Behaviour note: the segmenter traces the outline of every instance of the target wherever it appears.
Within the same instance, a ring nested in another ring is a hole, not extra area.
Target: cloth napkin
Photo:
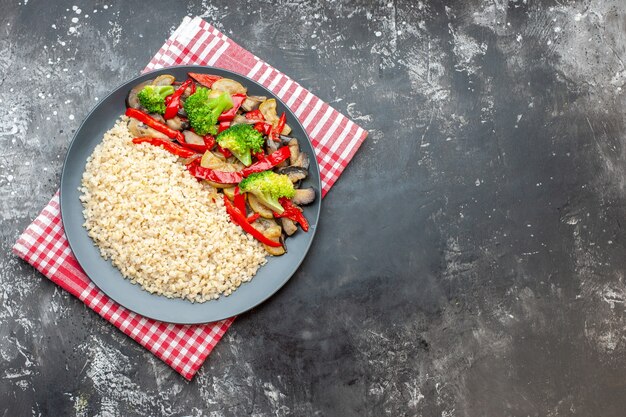
[[[60,215],[58,191],[41,213],[19,238],[13,248],[14,253],[28,262],[52,281],[78,298],[97,313],[169,365],[187,379],[191,379],[234,320],[234,318],[201,325],[179,325],[155,321],[134,313],[115,303],[96,287],[85,274],[72,254],[65,236]],[[294,81],[237,44],[202,19],[186,17],[150,62],[144,71],[170,66],[188,64],[209,65],[228,69],[252,78],[271,90],[293,110],[310,136],[320,168],[323,196],[329,191],[366,137],[368,133]]]

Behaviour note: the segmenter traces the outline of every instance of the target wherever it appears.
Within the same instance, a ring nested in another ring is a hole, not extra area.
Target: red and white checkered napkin
[[[70,250],[62,227],[58,192],[41,213],[19,238],[13,249],[16,254],[31,264],[48,278],[78,298],[100,315],[157,356],[186,378],[191,379],[235,318],[202,325],[175,325],[148,319],[119,306],[98,289],[83,272]],[[258,81],[276,94],[293,110],[309,134],[315,149],[320,168],[323,196],[328,192],[367,135],[365,131],[295,82],[238,45],[200,18],[185,18],[180,26],[172,35],[147,66],[146,71],[168,66],[187,64],[211,65],[235,71]]]

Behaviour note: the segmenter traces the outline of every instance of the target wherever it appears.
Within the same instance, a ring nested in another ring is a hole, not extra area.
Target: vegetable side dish
[[[291,132],[284,113],[278,117],[275,99],[261,96],[248,96],[246,88],[239,82],[210,74],[189,73],[189,78],[181,83],[170,75],[163,75],[135,86],[128,94],[126,116],[130,117],[129,129],[135,144],[146,143],[160,147],[181,158],[191,175],[222,191],[225,207],[232,221],[261,243],[269,254],[276,256],[286,253],[284,237],[293,235],[299,228],[306,233],[310,227],[299,206],[312,203],[316,196],[314,188],[300,188],[300,183],[308,176],[309,156],[300,150],[298,140],[288,136]]]

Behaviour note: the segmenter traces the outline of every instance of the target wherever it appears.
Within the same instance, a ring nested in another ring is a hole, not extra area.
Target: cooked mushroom
[[[161,123],[165,123],[165,119],[164,118],[161,114],[155,113],[150,113],[149,115],[154,119],[159,122]]]
[[[236,114],[231,124],[232,127],[232,125],[241,124],[253,124],[257,122],[257,120],[249,119],[242,115],[238,114]]]
[[[290,162],[293,166],[294,165],[298,159],[300,154],[299,145],[297,139],[293,138],[286,144],[289,146],[290,152]]]
[[[143,137],[145,136],[166,139],[169,139],[169,137],[162,133],[144,124],[133,118],[128,122],[128,128],[131,134],[135,137]]]
[[[248,197],[248,203],[251,209],[262,217],[266,219],[274,219],[273,212],[259,201],[254,195],[250,194]]]
[[[298,189],[295,190],[295,194],[291,201],[295,204],[302,205],[306,205],[312,203],[315,199],[316,195],[315,190],[311,187],[308,188]]]
[[[285,218],[281,218],[281,221],[282,227],[286,234],[289,236],[293,235],[297,230],[297,226],[295,222],[293,220],[283,217]]]
[[[229,187],[227,187],[222,189],[223,193],[231,200],[235,199],[234,198],[234,193],[235,187],[233,186]],[[245,197],[245,194],[244,195]]]
[[[127,96],[126,101],[126,105],[131,108],[138,109],[142,106],[141,105],[138,98],[138,94],[146,85],[150,85],[152,82],[152,80],[148,80],[136,85],[130,90]]]
[[[185,108],[181,106],[178,111],[177,115],[180,117],[185,118],[189,117],[184,109]]]
[[[263,115],[266,121],[274,126],[278,123],[279,118],[276,112],[276,100],[272,98],[266,100],[260,104],[259,109]]]
[[[279,146],[279,143],[275,141],[268,137],[266,140],[266,150],[268,154],[271,154],[277,150],[278,150]]]
[[[248,96],[244,101],[241,106],[242,109],[246,112],[252,111],[258,109],[260,104],[268,98],[264,96]]]
[[[186,143],[197,145],[204,145],[204,139],[200,136],[193,132],[189,130],[184,130],[186,131],[183,131],[184,138]]]
[[[289,167],[282,168],[278,170],[278,173],[288,175],[289,179],[294,183],[295,183],[306,178],[308,174],[307,170],[303,168],[295,166],[287,166]]]
[[[231,79],[221,78],[213,83],[211,89],[214,91],[227,92],[231,94],[247,94],[247,89],[240,83]]]
[[[188,128],[189,126],[189,122],[185,120],[178,116],[176,116],[172,118],[167,120],[166,123],[169,127],[175,130],[183,130]]]
[[[154,79],[152,83],[153,85],[162,86],[172,85],[175,81],[175,77],[171,75],[167,74],[163,74]]]
[[[283,135],[289,135],[292,131],[292,129],[286,122],[281,132],[279,132]]]
[[[308,154],[304,152],[300,152],[299,156],[295,162],[292,162],[292,166],[300,167],[306,170],[308,170],[309,166],[310,166],[310,162]]]

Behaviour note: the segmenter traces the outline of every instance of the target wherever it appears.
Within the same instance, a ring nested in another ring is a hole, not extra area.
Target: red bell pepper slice
[[[240,226],[243,230],[250,234],[256,239],[262,243],[268,246],[273,247],[282,247],[282,243],[274,241],[268,238],[250,224],[244,214],[240,212],[237,208],[235,208],[228,198],[224,195],[224,203],[227,213],[230,215],[232,222]]]
[[[271,132],[272,129],[272,125],[264,122],[258,122],[253,125],[253,128],[261,133],[262,133],[269,136]]]
[[[283,112],[279,119],[279,120],[275,128],[272,128],[272,139],[276,141],[280,140],[279,139],[278,137],[282,132],[286,123],[286,116],[285,112]]]
[[[164,114],[164,119],[169,119],[174,118],[177,114],[180,107],[180,98],[185,91],[193,82],[190,78],[180,85],[178,89],[171,95],[166,98],[166,110]]]
[[[192,73],[188,73],[189,76],[199,83],[206,87],[211,88],[214,82],[224,77],[208,74]]]
[[[247,217],[247,219],[248,223],[252,223],[261,217],[259,213],[255,213]]]
[[[266,171],[274,167],[289,158],[291,154],[288,145],[280,148],[276,151],[270,155],[266,156],[261,160],[245,168],[241,172],[245,178],[246,177],[253,173],[256,173]]]
[[[211,135],[209,134],[203,137],[203,138],[205,145],[207,148],[207,150],[211,150],[215,146],[216,142],[215,138]]]
[[[199,179],[209,180],[217,183],[226,184],[238,184],[243,178],[240,172],[232,172],[218,171],[207,168],[200,166],[200,165],[197,159],[191,163],[187,165],[187,169],[191,175]]]
[[[217,147],[219,152],[225,157],[223,158],[228,158],[232,156],[232,152],[229,150],[218,145]]]
[[[186,148],[202,154],[204,153],[211,148],[208,147],[207,140],[203,137],[204,144],[194,144],[186,142],[184,135],[181,135],[177,140],[180,144],[182,146]],[[192,128],[191,131],[195,133]]]
[[[129,117],[134,118],[138,120],[148,126],[164,134],[170,138],[178,140],[180,142],[179,138],[182,137],[182,133],[176,130],[172,129],[168,126],[156,120],[147,114],[137,109],[131,108],[127,108],[125,115]]]
[[[189,149],[183,147],[166,139],[150,137],[137,137],[131,141],[136,144],[143,143],[148,143],[152,145],[162,147],[169,152],[180,157],[185,158],[189,158],[197,154],[197,153]]]
[[[247,96],[244,94],[232,94],[231,99],[233,103],[233,107],[228,110],[223,112],[218,118],[218,122],[227,121],[232,121],[237,113],[240,107],[245,100]]]
[[[244,195],[240,193],[240,190],[238,186],[236,186],[234,192],[234,196],[233,201],[234,205],[241,213],[245,214],[246,212],[246,206],[245,199]]]
[[[229,128],[231,124],[231,121],[220,121],[218,125],[218,133],[220,133],[225,130]]]
[[[246,113],[245,116],[247,119],[252,120],[256,120],[263,121],[266,119],[265,118],[262,113],[259,109],[257,109]]]
[[[283,197],[279,199],[279,202],[284,209],[283,213],[281,214],[274,212],[274,217],[279,218],[285,217],[299,224],[304,232],[307,232],[309,229],[309,225],[307,220],[300,209],[293,205],[290,199]]]

